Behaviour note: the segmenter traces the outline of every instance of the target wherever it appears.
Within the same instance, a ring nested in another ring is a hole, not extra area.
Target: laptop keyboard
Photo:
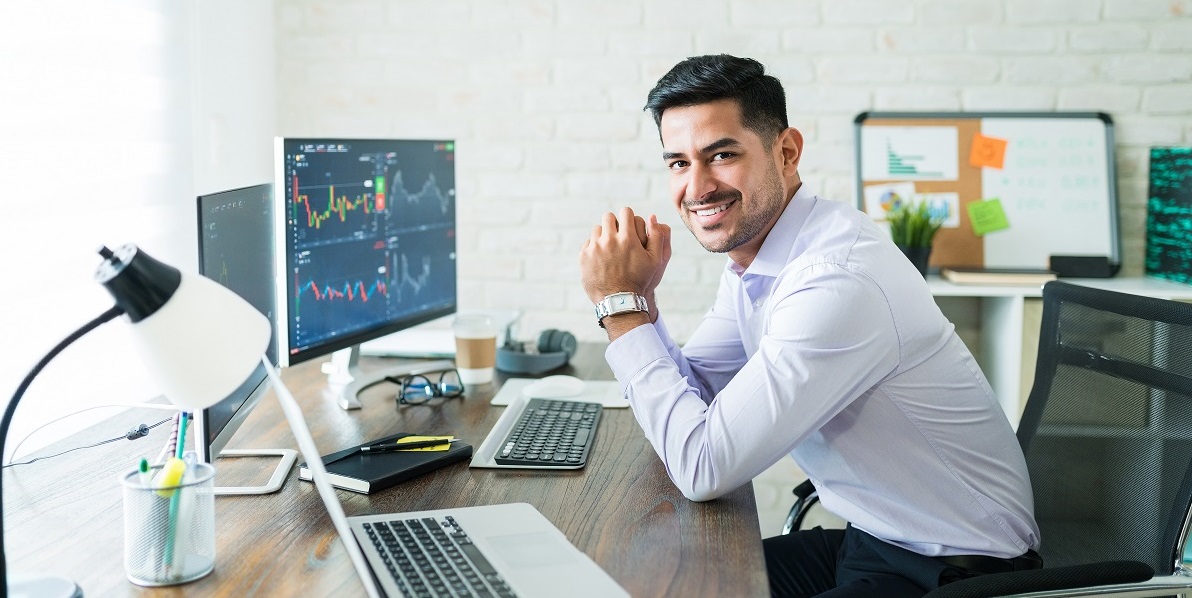
[[[420,598],[432,598],[464,596],[508,598],[516,595],[492,566],[456,521],[454,517],[448,516],[439,521],[430,518],[398,520],[363,524],[364,529],[403,595]]]
[[[542,399],[530,399],[494,457],[495,462],[502,465],[549,466],[577,468],[585,466],[602,410],[602,404],[595,403]]]

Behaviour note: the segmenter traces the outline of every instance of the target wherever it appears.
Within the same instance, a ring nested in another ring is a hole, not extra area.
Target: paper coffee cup
[[[453,320],[453,329],[456,345],[456,366],[464,385],[478,385],[493,382],[495,368],[497,327],[492,318],[482,314],[460,314]]]

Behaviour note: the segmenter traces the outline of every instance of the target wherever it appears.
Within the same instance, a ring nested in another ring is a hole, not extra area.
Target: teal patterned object
[[[1192,284],[1192,148],[1151,148],[1150,159],[1150,183],[1147,207],[1147,234],[1145,268],[1147,275]]]

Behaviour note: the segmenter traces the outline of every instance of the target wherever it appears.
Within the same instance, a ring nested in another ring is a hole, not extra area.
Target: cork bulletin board
[[[930,264],[934,268],[945,266],[1016,268],[1047,268],[1050,255],[1106,256],[1113,265],[1120,264],[1112,120],[1103,113],[947,113],[865,112],[855,118],[858,207],[881,223],[888,211],[903,202],[925,202],[944,223],[934,241]]]

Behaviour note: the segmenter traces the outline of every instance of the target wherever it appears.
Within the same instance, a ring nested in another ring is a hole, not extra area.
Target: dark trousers
[[[763,546],[772,597],[819,596],[825,598],[865,597],[880,596],[884,598],[920,597],[939,586],[942,573],[949,579],[964,574],[934,558],[917,554],[884,542],[850,526],[845,530],[816,528],[764,539]]]

